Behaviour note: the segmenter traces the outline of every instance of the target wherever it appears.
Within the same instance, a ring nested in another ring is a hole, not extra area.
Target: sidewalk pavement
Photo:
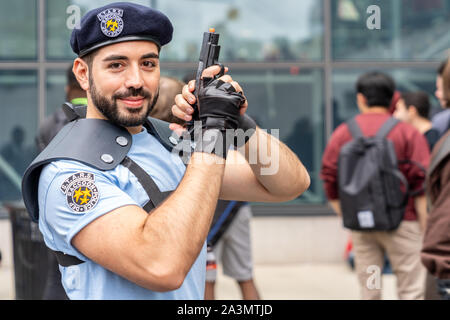
[[[269,265],[256,265],[254,268],[254,280],[258,290],[262,299],[271,300],[359,300],[359,286],[356,275],[347,264],[343,263],[327,264],[303,264]],[[223,275],[219,265],[216,288],[216,297],[218,300],[227,299],[241,299],[238,284],[232,279]],[[382,275],[383,300],[397,300],[395,277],[391,274]]]
[[[359,300],[359,289],[356,275],[347,264],[343,263],[327,264],[302,264],[297,264],[255,265],[254,270],[255,277],[254,279],[262,299],[269,300]],[[239,300],[241,297],[237,283],[232,279],[223,275],[219,264],[216,288],[216,298],[219,300]],[[12,268],[0,265],[0,300],[10,299],[14,299],[14,285],[13,272]],[[383,298],[389,300],[393,300],[397,299],[395,287],[395,277],[392,275],[383,275],[382,280]]]

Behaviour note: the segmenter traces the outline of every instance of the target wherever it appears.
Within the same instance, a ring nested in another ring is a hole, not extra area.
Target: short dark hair
[[[422,91],[417,91],[413,92],[410,92],[402,93],[402,97],[405,103],[407,109],[411,106],[415,107],[419,115],[424,118],[429,118],[430,107],[430,103],[429,99],[428,94]]]
[[[373,71],[364,74],[359,77],[356,84],[356,89],[357,93],[361,93],[367,100],[367,104],[369,107],[374,106],[380,106],[388,108],[390,104],[395,91],[395,83],[393,79],[386,74],[377,71]]]
[[[90,67],[92,66],[93,60],[96,55],[97,51],[98,50],[94,51],[85,55],[86,56],[81,57],[82,60]]]
[[[440,64],[437,70],[438,75],[442,77],[444,72],[444,70],[449,60],[448,58],[444,60],[440,63]]]

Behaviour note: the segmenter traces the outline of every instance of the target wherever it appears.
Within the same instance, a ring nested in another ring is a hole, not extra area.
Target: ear
[[[86,62],[80,58],[76,58],[74,61],[72,70],[74,74],[82,89],[86,91],[89,90],[89,68]]]
[[[413,105],[408,106],[408,109],[407,109],[410,116],[414,116],[415,117],[419,115],[419,114],[416,107]]]
[[[365,96],[361,93],[357,93],[356,98],[357,103],[358,107],[361,111],[366,108],[367,108],[367,100]]]

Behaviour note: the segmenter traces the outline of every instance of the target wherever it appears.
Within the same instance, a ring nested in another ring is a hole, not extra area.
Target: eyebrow
[[[112,61],[117,60],[128,60],[130,59],[126,56],[118,55],[110,55],[103,59],[104,62]],[[159,59],[159,55],[155,53],[149,53],[144,55],[139,59],[143,59],[154,58]]]
[[[153,58],[159,59],[159,55],[155,53],[149,53],[144,55],[140,58],[142,59]]]
[[[107,57],[102,60],[105,61],[121,60],[128,60],[128,57],[119,55],[111,55]]]

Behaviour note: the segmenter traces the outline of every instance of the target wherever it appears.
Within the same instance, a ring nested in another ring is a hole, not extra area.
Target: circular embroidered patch
[[[116,37],[122,32],[124,24],[122,18],[123,10],[114,8],[110,8],[101,12],[97,16],[100,21],[100,26],[102,31],[106,36],[111,37]]]
[[[61,191],[65,194],[68,206],[73,211],[82,213],[87,211],[93,208],[97,203],[99,199],[99,193],[97,188],[94,182],[95,178],[94,174],[86,172],[78,172],[66,179],[61,186]]]

